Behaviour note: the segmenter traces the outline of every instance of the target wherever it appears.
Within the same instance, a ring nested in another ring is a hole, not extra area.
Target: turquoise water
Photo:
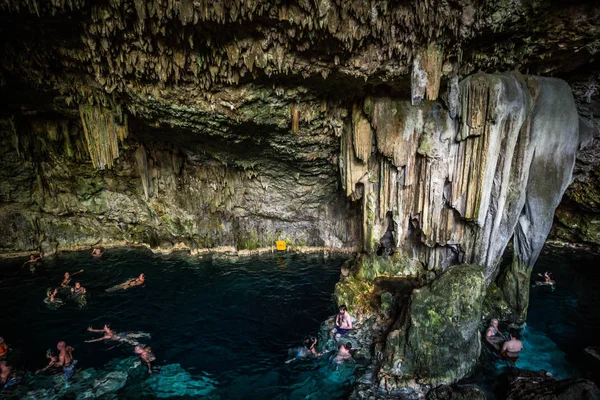
[[[353,381],[353,364],[335,370],[325,359],[285,364],[289,348],[300,346],[303,336],[317,333],[321,322],[335,312],[332,295],[343,259],[338,257],[291,255],[236,259],[197,258],[184,255],[155,255],[144,249],[107,250],[101,258],[95,259],[86,252],[67,253],[46,260],[32,272],[19,261],[3,261],[0,265],[0,299],[3,315],[0,333],[14,349],[10,361],[18,370],[33,371],[44,366],[46,349],[55,347],[60,339],[75,347],[78,374],[66,385],[62,376],[29,376],[10,394],[15,397],[46,397],[80,394],[98,396],[117,387],[119,398],[153,397],[158,398],[187,396],[220,399],[336,399],[346,396]],[[149,333],[152,338],[143,341],[152,347],[161,370],[149,376],[134,355],[132,346],[111,342],[83,343],[102,335],[85,331],[88,326],[100,328],[108,322],[117,332],[132,331]],[[72,302],[52,311],[42,304],[47,288],[59,284],[65,271],[85,270],[76,277],[89,292],[87,307],[81,308]],[[147,275],[146,285],[120,292],[108,293],[104,290],[142,272]]]
[[[533,371],[546,370],[559,379],[585,377],[600,384],[600,362],[587,355],[583,350],[589,346],[600,346],[600,276],[600,271],[597,267],[600,255],[582,250],[566,248],[555,248],[547,245],[535,266],[532,275],[532,281],[543,280],[539,275],[546,271],[551,272],[556,283],[555,288],[531,285],[530,300],[526,327],[522,332],[523,349],[515,365],[519,368]],[[509,364],[497,358],[484,357],[484,363],[493,362],[494,371],[484,365],[478,376],[480,380],[485,375],[498,375],[505,371]]]

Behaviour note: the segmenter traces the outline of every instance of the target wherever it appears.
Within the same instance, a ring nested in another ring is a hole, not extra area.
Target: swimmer
[[[293,357],[285,362],[287,364],[293,361],[310,357],[319,357],[324,354],[328,352],[328,350],[321,352],[317,352],[315,348],[318,341],[314,336],[305,337],[303,346],[298,348],[292,352],[291,350],[290,353]]]
[[[2,337],[0,337],[0,360],[6,359],[11,350],[11,348],[5,342],[4,338]]]
[[[137,345],[134,349],[135,354],[141,358],[146,364],[148,368],[148,372],[152,374],[152,365],[151,363],[156,360],[156,358],[152,352],[150,347],[148,346],[144,348],[143,346]]]
[[[76,297],[77,296],[81,296],[85,295],[87,291],[86,290],[83,286],[81,286],[80,282],[76,282],[74,287],[71,290],[71,292],[72,296]]]
[[[544,278],[544,281],[535,281],[536,285],[547,285],[552,286],[556,284],[556,283],[551,277],[551,273],[550,273],[547,271],[545,271],[543,275],[538,273],[538,277],[539,276]]]
[[[0,384],[3,385],[7,384],[9,382],[13,375],[12,371],[12,367],[8,365],[6,361],[0,361]]]
[[[337,335],[343,335],[347,333],[353,329],[352,322],[352,317],[348,314],[347,310],[346,305],[341,305],[339,308],[339,313],[335,319],[335,327],[330,331],[329,335],[332,339],[334,335],[337,337]]]
[[[507,340],[505,336],[499,331],[498,327],[498,323],[499,323],[497,319],[492,319],[488,328],[485,333],[485,338],[488,343],[493,346],[496,350],[500,350],[500,345]]]
[[[100,248],[96,248],[92,251],[91,255],[95,257],[100,257],[102,254],[102,252]]]
[[[113,340],[130,344],[136,346],[141,344],[135,339],[144,338],[151,338],[150,334],[142,332],[126,332],[118,333],[113,331],[107,323],[102,329],[93,329],[92,327],[88,327],[88,332],[92,332],[105,333],[102,337],[85,341],[86,343],[90,343],[95,342],[106,340]]]
[[[105,291],[110,292],[120,290],[124,290],[128,289],[132,287],[143,285],[145,282],[145,275],[146,274],[142,273],[136,278],[132,278],[120,284],[114,286],[108,289]]]
[[[65,342],[61,341],[62,342],[57,343],[57,349],[59,350],[59,354],[58,361],[55,365],[57,367],[63,367],[63,371],[65,379],[69,379],[73,376],[75,371],[74,367],[78,360],[74,360],[72,353],[75,349],[71,346],[67,346]]]
[[[26,261],[23,266],[24,266],[29,263],[35,263],[42,259],[43,258],[43,254],[44,253],[40,252],[38,257],[33,256],[35,255],[30,255],[30,256],[29,260]]]
[[[506,341],[502,346],[501,355],[505,358],[514,363],[517,361],[519,354],[523,347],[522,342],[517,339],[517,334],[512,331],[508,334],[510,335],[510,340]]]
[[[345,361],[353,360],[350,351],[352,349],[352,345],[349,341],[345,345],[343,344],[339,346],[339,348],[338,352],[333,360],[336,364],[341,364]]]
[[[59,357],[50,349],[48,349],[46,353],[46,358],[49,359],[49,364],[45,367],[41,369],[36,371],[35,374],[39,374],[45,372],[49,369],[52,368],[56,368],[59,360]]]
[[[63,300],[57,297],[56,297],[58,293],[58,289],[56,288],[54,289],[49,289],[47,292],[47,296],[44,300],[44,303],[51,307],[52,308],[57,308],[64,304]]]
[[[68,287],[69,287],[71,280],[72,276],[74,276],[83,272],[84,270],[82,269],[72,274],[68,273],[70,272],[65,272],[63,280],[61,283],[61,287],[65,288]]]

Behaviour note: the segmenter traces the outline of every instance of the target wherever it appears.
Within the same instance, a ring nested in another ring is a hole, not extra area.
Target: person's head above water
[[[58,350],[62,350],[66,348],[66,343],[63,341],[61,341],[57,343],[57,348]]]
[[[348,349],[348,351],[352,349],[352,344],[349,342],[348,342],[344,345],[342,346],[344,346],[347,351]]]
[[[64,277],[66,278],[70,278],[70,273],[69,272],[65,272]]]
[[[344,304],[339,307],[339,314],[343,315],[347,310],[347,308],[345,304]]]
[[[103,330],[106,332],[112,332],[111,328],[111,324],[106,324],[103,326]]]
[[[313,336],[307,336],[304,341],[305,347],[309,349],[310,349],[316,345],[317,341],[317,339]]]
[[[499,322],[498,319],[491,319],[490,322],[490,326],[493,327],[497,327]]]
[[[30,259],[31,261],[35,260],[35,256],[34,255],[30,255]]]
[[[137,279],[138,281],[143,282],[145,281],[145,274],[143,273],[141,273]]]
[[[81,287],[81,286],[80,282],[76,282],[74,287],[77,289],[80,289]]]
[[[3,344],[4,344],[4,338],[0,336],[0,345]]]

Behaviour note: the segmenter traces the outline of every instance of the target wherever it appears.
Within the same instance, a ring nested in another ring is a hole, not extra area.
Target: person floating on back
[[[92,327],[88,327],[88,332],[97,332],[105,334],[101,337],[96,339],[87,340],[86,343],[90,343],[105,340],[112,340],[116,341],[123,342],[136,346],[141,344],[135,339],[144,338],[151,338],[150,334],[142,332],[125,332],[119,333],[112,330],[108,324],[105,324],[102,329],[93,329]]]
[[[492,319],[488,328],[485,333],[485,340],[491,345],[498,351],[500,350],[502,343],[508,339],[498,330],[498,319]]]
[[[346,305],[341,305],[339,308],[339,312],[335,319],[335,326],[330,332],[330,337],[347,334],[349,330],[353,329],[352,322],[352,317],[348,314],[347,310]]]
[[[125,290],[136,286],[140,286],[144,284],[145,282],[145,275],[146,274],[142,273],[136,278],[132,278],[127,280],[127,281],[120,284],[114,286],[105,290],[108,292],[111,292],[121,290]]]
[[[508,334],[510,335],[510,340],[506,341],[502,346],[501,355],[508,360],[514,363],[517,361],[519,354],[523,347],[523,345],[521,341],[517,339],[517,334],[512,331]]]

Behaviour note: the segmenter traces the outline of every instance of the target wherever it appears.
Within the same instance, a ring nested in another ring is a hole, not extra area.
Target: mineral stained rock
[[[479,356],[481,344],[479,330],[482,302],[486,287],[482,267],[475,265],[462,265],[451,267],[429,286],[414,291],[410,300],[410,314],[403,327],[388,334],[384,357],[384,365],[380,373],[381,384],[391,391],[404,386],[412,380],[416,380],[421,384],[437,385],[452,382],[472,371]]]

